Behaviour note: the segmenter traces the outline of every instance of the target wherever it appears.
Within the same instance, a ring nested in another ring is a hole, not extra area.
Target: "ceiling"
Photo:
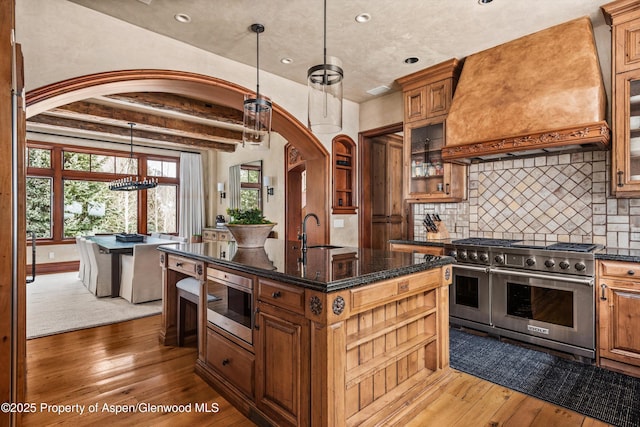
[[[347,1],[327,0],[327,54],[341,59],[344,71],[344,98],[360,103],[375,98],[367,91],[383,87],[396,91],[395,79],[454,57],[461,58],[533,32],[583,16],[589,16],[595,25],[605,25],[599,7],[608,0],[494,0],[486,5],[474,0],[412,0],[390,1],[351,0]],[[263,23],[266,31],[260,35],[260,69],[306,85],[307,68],[322,62],[323,42],[323,2],[319,0],[272,0],[265,2],[234,0],[67,0],[72,2],[242,63],[256,66],[256,35],[248,29],[252,23]],[[89,100],[63,107],[29,119],[31,129],[73,128],[79,123],[96,133],[129,134],[128,121],[142,124],[136,127],[137,138],[168,139],[180,144],[232,151],[240,138],[241,112],[219,111],[221,120],[212,121],[210,109],[206,114],[197,114],[199,101],[193,100],[195,108],[185,109],[179,106],[190,102],[174,95],[158,94],[130,94]],[[355,16],[367,12],[372,18],[366,23],[356,23]],[[187,14],[191,22],[182,23],[173,18],[177,14]],[[407,64],[403,61],[409,57],[419,58],[417,63]],[[159,116],[142,122],[138,116]],[[292,64],[281,63],[282,58],[291,58]]]

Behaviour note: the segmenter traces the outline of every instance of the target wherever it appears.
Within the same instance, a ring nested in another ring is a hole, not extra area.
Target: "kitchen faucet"
[[[306,223],[308,218],[310,217],[314,217],[317,223],[317,226],[320,226],[320,222],[318,217],[316,214],[312,213],[308,213],[304,218],[302,224],[302,231],[300,235],[299,234],[298,239],[302,241],[302,251],[303,253],[307,251],[307,242]]]

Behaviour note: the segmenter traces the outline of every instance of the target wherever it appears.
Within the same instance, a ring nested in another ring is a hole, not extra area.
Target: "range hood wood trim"
[[[447,147],[443,148],[442,153],[443,160],[447,161],[495,155],[505,153],[511,153],[516,151],[523,155],[529,150],[537,150],[574,145],[590,145],[592,149],[607,150],[609,146],[611,131],[606,121],[599,122],[556,130],[517,136],[501,139],[485,141],[472,144]]]

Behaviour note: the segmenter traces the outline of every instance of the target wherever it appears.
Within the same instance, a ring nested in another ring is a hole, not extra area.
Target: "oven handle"
[[[452,266],[456,269],[466,270],[471,271],[475,271],[487,273],[490,271],[489,267],[484,266],[482,267],[470,265],[456,264]]]
[[[523,277],[535,278],[545,280],[552,280],[587,285],[593,287],[594,283],[594,278],[576,278],[572,277],[556,276],[544,274],[540,274],[529,272],[523,272],[511,270],[507,270],[499,268],[493,268],[491,271],[494,273],[499,273],[506,274]]]

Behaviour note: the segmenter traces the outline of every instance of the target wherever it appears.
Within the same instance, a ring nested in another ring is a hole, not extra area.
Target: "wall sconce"
[[[217,191],[219,192],[220,196],[220,203],[222,203],[222,199],[224,199],[226,198],[226,194],[224,190],[224,183],[222,182],[218,182],[217,185]]]
[[[268,196],[273,196],[274,194],[274,188],[270,185],[272,185],[272,182],[271,177],[267,176],[263,176],[263,183],[266,188],[267,200],[268,203]]]

